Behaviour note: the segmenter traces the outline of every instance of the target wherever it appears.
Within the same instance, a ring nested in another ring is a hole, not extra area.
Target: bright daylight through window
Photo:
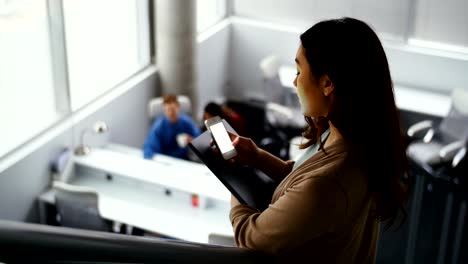
[[[0,119],[2,123],[0,138],[0,158],[51,127],[64,117],[93,101],[150,64],[149,9],[149,2],[145,0],[71,0],[67,1],[53,0],[0,0]]]
[[[2,0],[0,5],[0,118],[2,125],[0,140],[0,157],[13,149],[39,132],[45,129],[64,114],[57,111],[52,66],[52,59],[49,26],[48,21],[47,4],[45,0]]]
[[[67,47],[67,53],[72,110],[76,110],[123,81],[150,63],[150,55],[148,25],[148,2],[137,0],[81,0],[77,1],[63,1]]]

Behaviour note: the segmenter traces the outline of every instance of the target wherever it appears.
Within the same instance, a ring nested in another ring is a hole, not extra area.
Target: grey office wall
[[[249,22],[241,19],[233,19],[232,27],[230,64],[230,82],[233,86],[228,95],[233,96],[244,96],[260,98],[264,98],[261,73],[258,65],[261,59],[269,54],[273,53],[280,57],[283,63],[295,67],[294,60],[296,51],[299,44],[299,33],[291,30],[260,25],[254,21]],[[384,43],[393,79],[395,84],[409,87],[425,89],[447,94],[455,87],[463,87],[468,89],[468,59],[431,54],[422,50]]]
[[[244,97],[251,97],[260,99],[264,99],[265,95],[263,89],[262,74],[259,67],[259,62],[266,56],[273,54],[277,55],[283,64],[294,65],[294,60],[299,43],[299,34],[282,30],[254,25],[233,20],[232,26],[230,56],[230,71],[229,80],[231,87],[227,92],[227,96],[235,98]]]
[[[257,0],[253,1],[249,0],[233,0],[233,15],[246,17],[261,21],[269,21],[291,26],[298,27],[302,30],[308,28],[311,24],[323,19],[334,18],[344,16],[350,16],[362,19],[369,22],[378,30],[385,33],[400,36],[405,35],[407,31],[407,24],[410,16],[413,1],[401,0],[385,1],[363,0],[335,0],[331,1],[315,0]]]
[[[459,57],[455,58],[425,53],[420,50],[405,48],[396,48],[387,45],[385,48],[389,62],[392,75],[395,83],[411,87],[420,88],[434,91],[449,94],[452,89],[458,87],[468,89],[468,59]]]
[[[198,96],[199,100],[198,111],[198,119],[201,120],[202,110],[208,101],[215,100],[225,97],[225,91],[227,80],[230,75],[230,62],[229,54],[231,34],[231,27],[229,23],[225,23],[217,32],[198,42],[197,50],[198,54],[197,63]]]
[[[49,162],[51,158],[55,156],[66,146],[71,146],[72,142],[78,142],[79,135],[82,129],[91,125],[97,120],[103,120],[107,122],[110,128],[109,141],[136,147],[141,147],[150,125],[146,109],[147,101],[157,93],[156,87],[157,75],[153,74],[119,97],[103,107],[90,116],[80,122],[74,127],[64,132],[0,174],[0,219],[33,222],[38,221],[36,197],[45,190],[50,182]]]

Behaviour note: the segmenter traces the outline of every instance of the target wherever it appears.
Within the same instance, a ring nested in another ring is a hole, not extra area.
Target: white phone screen
[[[221,153],[225,153],[233,149],[232,142],[222,122],[220,122],[210,126],[210,128],[211,132],[221,152]]]

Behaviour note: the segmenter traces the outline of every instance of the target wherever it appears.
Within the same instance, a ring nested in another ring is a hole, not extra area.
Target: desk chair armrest
[[[425,121],[421,121],[410,126],[407,131],[407,135],[410,137],[415,137],[416,134],[424,131],[428,131],[429,129],[433,128],[433,122],[430,120],[423,120]]]
[[[466,158],[467,152],[467,146],[466,146],[462,148],[457,152],[452,160],[452,167],[455,168],[457,167],[460,162]]]
[[[465,146],[465,142],[462,140],[458,140],[460,141],[456,141],[442,147],[439,152],[439,155],[442,161],[447,161],[452,160],[459,150],[463,148]]]
[[[73,185],[60,181],[53,181],[52,186],[53,188],[70,192],[85,193],[89,193],[96,194],[97,196],[97,192],[93,189],[88,187],[82,186]]]

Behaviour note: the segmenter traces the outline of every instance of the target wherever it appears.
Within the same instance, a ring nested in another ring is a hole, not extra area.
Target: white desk
[[[67,182],[70,184],[89,187],[97,191],[99,198],[98,206],[102,217],[108,219],[172,237],[194,242],[207,243],[210,234],[219,234],[225,236],[233,236],[233,231],[229,219],[229,208],[230,193],[208,169],[203,165],[162,156],[156,158],[156,161],[146,160],[135,155],[121,153],[107,149],[93,149],[89,156],[73,157],[75,175]],[[38,197],[41,203],[54,204],[54,190],[50,190]],[[200,208],[191,206],[191,194],[198,194],[202,202]],[[170,197],[164,193],[166,189],[172,190]],[[106,174],[112,174],[112,180],[107,179]],[[40,210],[45,210],[43,204]]]
[[[398,108],[404,110],[441,117],[444,117],[448,114],[451,104],[450,96],[433,92],[420,90],[397,85],[394,87],[395,101]],[[279,69],[279,77],[282,84],[286,89],[294,88],[293,82],[296,74],[296,68],[289,66],[281,66]]]
[[[118,174],[140,181],[146,182],[150,184],[162,185],[172,189],[175,189],[192,193],[196,193],[207,197],[226,201],[230,201],[230,193],[214,175],[209,170],[205,165],[187,161],[175,159],[167,156],[157,155],[153,161],[130,155],[106,149],[94,149],[91,153],[85,156],[75,156],[74,159],[75,164],[114,174]]]

